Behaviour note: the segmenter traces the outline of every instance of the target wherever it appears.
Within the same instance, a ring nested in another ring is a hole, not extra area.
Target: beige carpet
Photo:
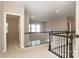
[[[8,42],[8,44],[9,42],[7,51],[3,56],[3,58],[58,58],[58,57],[49,51],[48,50],[48,44],[43,44],[35,46],[23,48],[19,48],[15,41],[17,40],[13,41]],[[14,42],[16,43],[11,43]]]

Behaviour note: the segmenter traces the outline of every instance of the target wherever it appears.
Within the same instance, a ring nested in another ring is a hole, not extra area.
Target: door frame
[[[3,47],[3,52],[6,52],[7,48],[7,36],[6,38],[7,34],[6,36],[7,31],[6,33],[7,28],[6,27],[7,15],[12,15],[19,16],[19,44],[20,48],[24,48],[24,30],[23,32],[24,28],[24,24],[23,21],[24,23],[23,16],[20,14],[9,12],[4,12],[4,17],[3,21],[4,19],[3,24],[3,30],[4,34],[3,32],[4,39],[3,37],[4,40],[3,41],[4,49]]]

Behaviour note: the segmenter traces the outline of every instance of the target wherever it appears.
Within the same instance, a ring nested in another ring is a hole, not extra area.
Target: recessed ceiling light
[[[34,16],[31,16],[31,18],[34,18]]]
[[[61,11],[57,10],[56,9],[56,13],[59,13]]]

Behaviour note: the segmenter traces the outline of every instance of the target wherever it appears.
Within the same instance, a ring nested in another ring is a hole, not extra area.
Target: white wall
[[[63,31],[67,30],[67,22],[66,18],[64,18],[62,19],[54,20],[46,22],[46,31],[52,31],[50,30],[55,31]]]
[[[79,1],[77,1],[76,4],[76,34],[78,34],[79,36]],[[79,38],[76,38],[76,48],[75,57],[79,57]]]
[[[0,2],[0,56],[1,56],[3,49],[3,13],[2,8],[3,10],[2,2]]]
[[[24,25],[25,29],[24,28],[24,33],[29,32],[29,13],[25,11],[25,19],[24,23],[25,21]],[[24,34],[24,44],[25,46],[29,46],[29,34]]]

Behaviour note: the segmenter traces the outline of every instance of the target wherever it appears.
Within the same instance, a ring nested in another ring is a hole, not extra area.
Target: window
[[[30,31],[30,23],[29,25],[29,33]]]
[[[31,27],[31,32],[35,32],[35,24],[32,24]]]
[[[36,32],[40,32],[40,25],[38,23],[36,26]]]
[[[38,24],[31,24],[29,27],[29,31],[34,32],[40,32],[40,25]]]

